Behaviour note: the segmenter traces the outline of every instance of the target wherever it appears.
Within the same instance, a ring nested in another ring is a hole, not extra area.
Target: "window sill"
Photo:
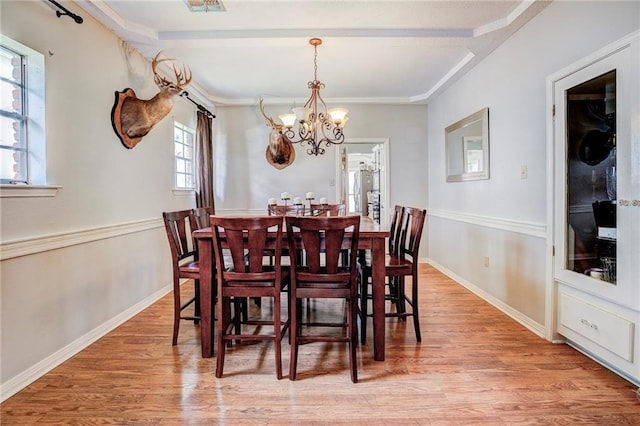
[[[49,185],[26,185],[2,184],[0,187],[0,198],[14,198],[37,197],[53,197],[57,195],[58,191],[63,186]]]
[[[195,194],[195,189],[189,188],[173,188],[172,193],[173,191],[173,195],[180,196],[188,196],[194,194]]]

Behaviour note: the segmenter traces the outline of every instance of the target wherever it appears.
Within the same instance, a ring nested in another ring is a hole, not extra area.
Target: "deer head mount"
[[[270,117],[265,114],[262,98],[259,102],[260,110],[265,119],[267,126],[271,128],[269,136],[269,143],[265,153],[267,162],[277,169],[283,169],[292,164],[295,158],[295,150],[291,141],[283,134],[284,125],[278,124]]]
[[[115,92],[115,101],[111,115],[113,128],[120,140],[126,148],[130,149],[136,146],[155,124],[162,120],[172,109],[175,96],[181,93],[191,81],[192,75],[190,69],[186,66],[181,70],[177,69],[175,63],[172,65],[176,81],[172,81],[159,74],[157,68],[159,63],[174,60],[170,58],[160,59],[161,51],[152,59],[152,69],[154,76],[154,81],[160,90],[155,96],[147,100],[138,99],[133,89],[128,88],[121,92]]]

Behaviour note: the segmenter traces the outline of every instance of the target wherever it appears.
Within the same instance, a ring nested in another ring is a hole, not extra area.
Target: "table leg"
[[[374,350],[374,361],[385,361],[385,262],[385,242],[384,238],[372,238],[372,287],[373,309],[373,328]]]
[[[213,272],[212,243],[211,239],[199,238],[198,245],[200,272],[200,309],[201,349],[203,358],[209,358],[213,356],[213,333],[212,308],[214,303],[213,296]]]

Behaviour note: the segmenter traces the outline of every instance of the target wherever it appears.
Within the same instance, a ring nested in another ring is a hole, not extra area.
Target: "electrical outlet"
[[[523,179],[527,179],[527,165],[521,165],[520,178]]]
[[[489,257],[487,256],[485,256],[484,259],[484,267],[487,268],[489,267],[490,261]]]

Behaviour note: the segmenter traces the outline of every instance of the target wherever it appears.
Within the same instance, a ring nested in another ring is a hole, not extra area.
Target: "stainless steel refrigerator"
[[[355,173],[354,184],[354,200],[355,212],[365,216],[368,215],[368,195],[373,189],[373,171],[361,170]]]

